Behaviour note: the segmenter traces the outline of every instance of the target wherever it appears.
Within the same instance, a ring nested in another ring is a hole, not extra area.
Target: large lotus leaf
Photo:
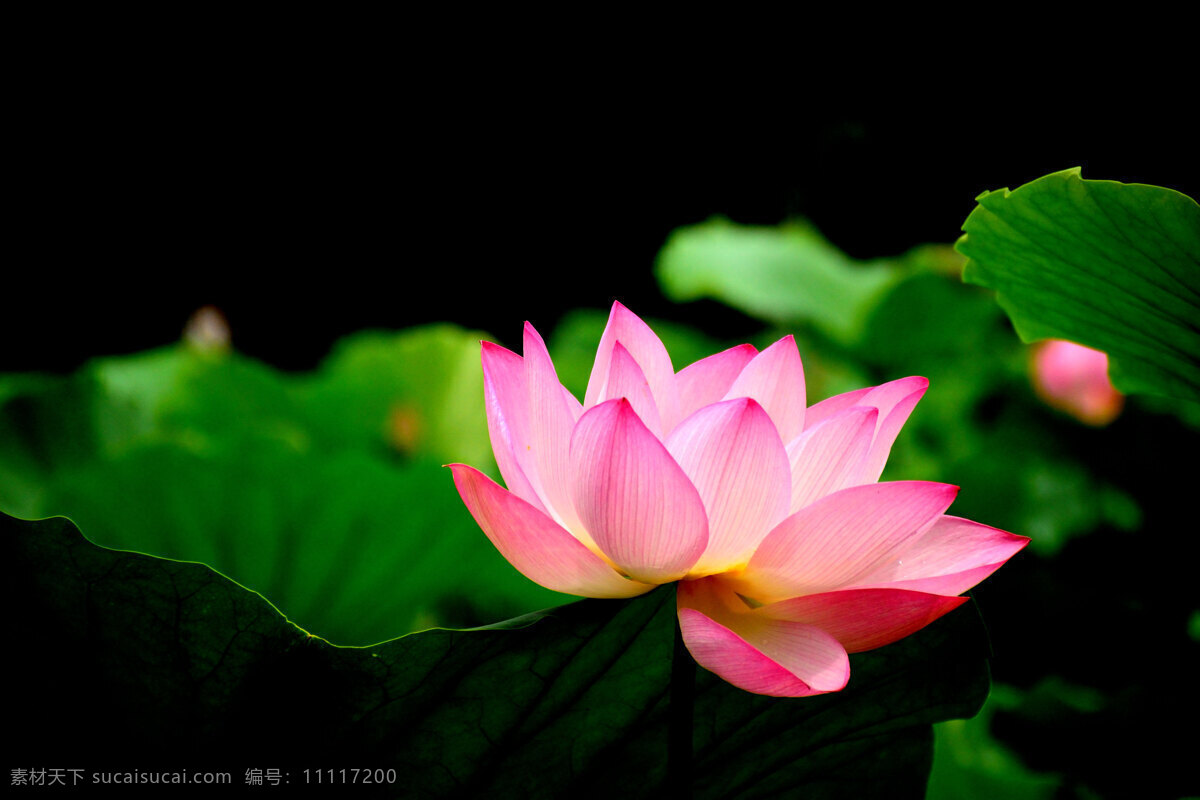
[[[722,218],[675,230],[658,255],[656,266],[657,278],[666,296],[678,302],[710,297],[764,320],[781,326],[807,322],[844,345],[855,340],[872,305],[901,275],[901,267],[893,261],[858,262],[842,253],[807,224],[795,222],[776,227],[737,225]]]
[[[229,770],[240,785],[246,768],[279,768],[291,787],[305,784],[305,769],[393,769],[395,784],[359,788],[374,797],[682,797],[689,788],[695,797],[922,798],[932,755],[932,722],[976,713],[987,693],[986,644],[975,610],[965,607],[895,645],[851,657],[851,684],[842,692],[813,698],[779,699],[747,694],[700,670],[694,685],[693,763],[672,777],[666,763],[675,596],[669,586],[629,601],[586,600],[488,629],[426,631],[366,648],[337,648],[292,626],[264,600],[206,567],[96,547],[63,518],[29,523],[5,517],[0,520],[11,607],[22,608],[9,626],[16,693],[8,717],[22,734],[8,751],[17,764],[57,761],[96,771],[135,760],[141,769],[170,764]]]
[[[397,332],[364,332],[342,339],[317,372],[300,380],[297,397],[304,408],[312,435],[326,447],[371,451],[385,448],[404,456],[426,456],[446,462],[465,462],[487,469],[493,464],[484,408],[480,341],[486,336],[450,325],[434,325]]]
[[[298,446],[307,446],[308,437],[283,374],[238,354],[205,352],[182,344],[128,356],[97,359],[72,375],[9,375],[0,380],[0,509],[31,516],[67,512],[47,505],[47,491],[60,472],[102,463],[146,443],[172,441],[195,447],[269,437]]]
[[[269,437],[194,448],[167,442],[146,445],[57,475],[43,506],[71,517],[100,545],[207,564],[262,594],[308,631],[340,644],[364,645],[432,625],[479,625],[570,599],[539,587],[516,572],[484,537],[456,494],[449,471],[429,460],[394,465],[359,452],[324,453],[298,450]]]
[[[238,438],[267,436],[296,444],[305,444],[308,438],[300,410],[293,398],[288,375],[236,352],[201,350],[185,343],[132,355],[97,359],[85,366],[83,373],[92,375],[99,390],[92,403],[108,453],[118,452],[140,440],[168,438],[190,441],[231,441]]]
[[[1200,205],[1185,195],[1163,187],[1083,179],[1078,168],[1051,174],[1015,189],[984,193],[963,226],[957,249],[968,258],[963,279],[995,289],[998,301],[1009,314],[1024,341],[1063,337],[1108,353],[1113,381],[1119,389],[1200,401]]]
[[[64,377],[31,374],[0,376],[0,509],[25,516],[41,514],[46,484],[56,468],[81,464],[93,459],[102,448],[92,402],[98,390],[93,379],[86,375]]]

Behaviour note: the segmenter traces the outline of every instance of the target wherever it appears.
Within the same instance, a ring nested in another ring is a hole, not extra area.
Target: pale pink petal
[[[598,404],[607,400],[623,398],[627,399],[639,417],[657,438],[661,439],[663,435],[659,413],[652,396],[648,382],[639,366],[621,343],[617,342],[614,347],[607,381]]]
[[[745,397],[753,398],[765,409],[777,428],[782,441],[789,442],[803,431],[806,400],[803,368],[793,335],[787,335],[754,357],[743,369],[726,393],[726,399]]]
[[[849,679],[849,663],[845,649],[828,633],[813,625],[761,617],[744,605],[740,613],[721,600],[711,596],[714,585],[704,580],[680,582],[677,592],[679,622],[684,643],[699,665],[739,688],[758,694],[788,697],[806,696],[841,690]]]
[[[735,577],[739,593],[765,603],[802,595],[842,588],[850,584],[882,559],[931,527],[952,502],[958,489],[952,485],[919,481],[905,481],[863,485],[841,490],[799,510],[774,528],[757,549],[745,570]]]
[[[644,425],[626,398],[601,403],[585,412],[576,427],[571,442],[571,478],[576,509],[596,544],[620,569],[637,580],[652,583],[666,583],[683,577],[704,551],[708,538],[708,525],[700,495],[657,437]]]
[[[584,400],[584,408],[588,409],[602,401],[605,386],[608,380],[615,344],[619,341],[637,363],[646,378],[659,413],[664,430],[670,430],[679,420],[679,401],[674,372],[667,350],[654,332],[637,316],[618,302],[613,305],[608,322],[599,345]]]
[[[866,387],[830,397],[811,406],[806,410],[805,421],[805,428],[813,427],[825,420],[858,404],[862,398],[876,387]]]
[[[583,408],[581,403],[566,387],[562,387],[562,392],[564,397],[564,401],[570,409],[573,421],[578,421],[583,412]]]
[[[497,464],[507,486],[510,490],[542,511],[546,510],[539,493],[540,484],[535,486],[537,475],[529,453],[532,436],[529,418],[529,402],[524,363],[521,357],[498,345],[485,341],[481,345],[486,409],[490,439]]]
[[[743,344],[697,361],[677,373],[676,382],[678,387],[681,418],[685,418],[698,409],[721,400],[742,370],[757,354],[757,350],[750,344]]]
[[[803,623],[815,626],[829,633],[850,653],[862,652],[886,645],[912,634],[967,601],[967,597],[951,597],[915,591],[885,588],[870,588],[827,592],[788,599],[755,609],[753,613],[767,618]]]
[[[923,396],[929,385],[927,378],[915,376],[896,380],[876,387],[859,400],[858,405],[878,408],[879,413],[876,433],[869,453],[864,461],[855,483],[871,483],[877,481],[882,472],[894,441],[916,405]]]
[[[575,423],[574,410],[566,397],[543,340],[530,323],[525,324],[523,344],[526,379],[530,401],[530,440],[527,446],[527,457],[537,477],[529,475],[530,469],[526,467],[526,475],[539,494],[546,509],[558,523],[579,535],[580,525],[570,497],[568,453],[571,433]]]
[[[580,596],[603,598],[631,597],[651,590],[654,586],[627,579],[573,536],[532,505],[501,487],[475,468],[459,464],[450,464],[457,489],[473,517],[503,556],[519,571],[534,582],[552,590]]]
[[[699,492],[707,512],[709,527],[709,546],[692,571],[693,576],[722,571],[745,563],[766,534],[787,514],[791,491],[790,468],[785,450],[774,425],[762,407],[752,399],[742,398],[705,406],[678,425],[668,438],[667,448]]]
[[[920,537],[902,549],[890,554],[854,581],[860,586],[887,586],[947,595],[957,595],[976,585],[1029,543],[1028,538],[965,519],[947,515],[940,518]]]
[[[878,412],[875,408],[851,407],[807,429],[787,446],[792,474],[792,491],[790,509],[793,513],[803,507],[846,486],[859,474],[861,462],[869,450],[875,431]]]

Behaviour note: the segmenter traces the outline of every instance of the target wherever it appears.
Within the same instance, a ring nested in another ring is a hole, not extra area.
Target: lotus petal
[[[862,462],[869,450],[875,434],[878,412],[876,408],[853,406],[807,429],[787,446],[787,451],[792,471],[792,491],[790,509],[793,513],[801,508],[854,482],[860,473]]]
[[[619,303],[614,303],[606,328],[601,338],[588,385],[583,406],[588,409],[602,401],[609,376],[615,344],[620,342],[637,363],[646,378],[665,431],[669,431],[679,421],[679,401],[674,372],[669,355],[661,341],[641,319]]]
[[[500,486],[475,468],[459,464],[450,464],[456,486],[467,507],[484,532],[504,557],[520,572],[538,584],[555,591],[596,598],[619,598],[636,596],[651,590],[655,586],[634,581],[622,576],[607,562],[534,506]]]
[[[968,597],[950,597],[922,592],[890,588],[871,588],[836,591],[803,596],[781,601],[755,609],[752,613],[765,618],[811,624],[829,633],[850,653],[862,652],[889,644],[915,632],[967,601]]]
[[[857,578],[854,583],[863,586],[887,586],[947,595],[957,595],[971,588],[988,576],[1029,543],[1031,539],[958,517],[943,515],[921,536],[913,540],[909,545],[890,554]]]
[[[619,341],[614,346],[608,378],[598,404],[611,399],[626,398],[639,417],[658,439],[662,439],[662,428],[660,416],[656,406],[646,377],[637,363]]]
[[[485,400],[490,440],[499,470],[509,490],[545,512],[546,508],[536,469],[531,456],[532,428],[529,417],[529,400],[523,358],[498,345],[484,341],[482,347]]]
[[[681,418],[685,418],[698,409],[723,399],[730,387],[746,365],[755,357],[757,351],[751,344],[742,344],[697,361],[680,371],[676,376],[679,398]]]
[[[753,358],[743,369],[726,394],[726,399],[748,397],[756,400],[765,409],[777,428],[781,440],[788,443],[803,430],[806,401],[804,372],[794,338],[790,335],[779,340]]]
[[[668,437],[667,448],[699,492],[707,512],[709,531],[709,546],[692,571],[693,576],[723,571],[745,563],[768,531],[786,515],[791,492],[790,468],[785,450],[774,425],[763,408],[752,399],[742,398],[706,406],[681,423]]]
[[[571,500],[568,476],[569,442],[575,422],[575,409],[567,401],[543,340],[531,324],[526,323],[524,331],[524,359],[530,404],[530,439],[527,447],[533,469],[538,477],[530,480],[538,488],[547,511],[565,528],[576,532],[581,527]]]
[[[699,493],[656,436],[642,422],[627,399],[623,398],[602,403],[587,411],[578,423],[571,441],[571,478],[575,505],[582,520],[597,545],[621,570],[636,580],[662,584],[682,578],[702,555],[709,538],[708,523]]]
[[[756,550],[745,570],[735,577],[739,592],[762,603],[844,587],[882,559],[931,527],[953,501],[958,489],[952,485],[919,481],[906,481],[858,486],[841,490],[799,510],[775,527]]]
[[[815,625],[765,617],[754,613],[743,604],[740,613],[734,605],[740,600],[718,596],[723,593],[716,582],[709,580],[681,582],[677,592],[679,623],[684,644],[699,664],[735,686],[754,693],[786,697],[799,697],[841,690],[849,679],[849,663],[845,649],[833,636]]]

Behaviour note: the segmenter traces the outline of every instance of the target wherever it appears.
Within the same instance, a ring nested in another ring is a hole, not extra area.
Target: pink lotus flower
[[[1108,376],[1108,358],[1105,353],[1064,340],[1048,340],[1036,346],[1033,352],[1033,381],[1036,392],[1048,405],[1070,414],[1086,424],[1097,426],[1107,425],[1120,415],[1125,397],[1114,388]]]
[[[595,598],[631,597],[676,580],[679,623],[685,644],[699,664],[746,691],[777,696],[802,696],[841,690],[850,678],[847,654],[881,647],[918,630],[967,600],[959,595],[990,574],[1027,543],[1028,539],[945,513],[958,487],[925,481],[877,482],[896,435],[929,384],[917,376],[843,394],[806,408],[804,371],[793,337],[787,336],[760,353],[747,344],[707,357],[676,373],[662,343],[641,319],[615,303],[597,354],[583,404],[561,386],[541,336],[526,322],[522,357],[489,342],[482,343],[486,403],[493,450],[507,490],[471,466],[450,465],[463,502],[495,546],[523,575],[552,590]]]

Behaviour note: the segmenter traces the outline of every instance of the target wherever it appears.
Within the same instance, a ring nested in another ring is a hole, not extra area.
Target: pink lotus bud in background
[[[1040,398],[1050,406],[1065,412],[1090,425],[1103,426],[1113,421],[1123,408],[1124,398],[1113,386],[1108,376],[1108,358],[1105,353],[1064,340],[1048,340],[1036,346],[1033,355],[1033,385]]]

